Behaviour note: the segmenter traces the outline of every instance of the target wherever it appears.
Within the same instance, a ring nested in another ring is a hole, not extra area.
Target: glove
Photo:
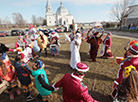
[[[14,49],[14,53],[15,52],[18,50]]]
[[[118,86],[115,82],[112,87],[113,89],[117,89],[117,85]]]
[[[60,89],[58,87],[56,88],[53,86],[57,83],[55,83],[51,86],[54,88],[54,91],[58,91]]]

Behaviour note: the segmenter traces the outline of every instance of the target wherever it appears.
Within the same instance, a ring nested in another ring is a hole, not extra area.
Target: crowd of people
[[[66,74],[57,82],[52,85],[50,85],[48,80],[47,75],[44,69],[45,67],[43,61],[36,59],[32,65],[32,69],[28,66],[28,62],[32,59],[36,58],[37,54],[39,54],[37,58],[41,57],[42,50],[45,50],[45,57],[47,57],[47,47],[50,47],[51,55],[57,56],[59,52],[58,46],[60,46],[58,33],[56,31],[52,31],[48,36],[44,35],[42,31],[36,31],[32,25],[30,28],[30,34],[32,35],[25,34],[25,37],[19,35],[17,43],[15,41],[15,49],[11,49],[4,45],[5,44],[0,43],[0,54],[1,52],[0,61],[0,92],[6,91],[4,87],[5,85],[10,97],[10,100],[14,100],[13,90],[14,88],[18,96],[21,94],[20,90],[18,87],[17,78],[21,84],[26,97],[26,101],[31,101],[35,99],[30,92],[33,88],[37,89],[39,94],[38,93],[37,97],[45,102],[48,102],[51,97],[52,99],[52,92],[57,91],[61,86],[63,89],[63,98],[64,102],[99,102],[91,97],[87,89],[87,86],[84,85],[82,81],[89,69],[89,66],[86,64],[81,62],[81,57],[79,52],[81,44],[85,41],[89,44],[89,49],[88,53],[93,62],[97,62],[96,58],[100,44],[103,44],[103,47],[100,53],[101,54],[101,58],[105,59],[109,58],[113,58],[113,54],[111,48],[112,39],[111,36],[111,32],[108,32],[106,36],[102,39],[104,34],[104,30],[101,26],[97,26],[93,27],[88,31],[85,37],[85,31],[83,27],[79,28],[75,31],[73,27],[72,32],[69,36],[65,35],[66,38],[70,44],[71,57],[70,58],[70,67],[75,71],[71,74]],[[138,41],[134,40],[129,43],[129,47],[127,48],[125,53],[123,59],[124,60],[120,59],[120,68],[118,72],[117,78],[114,82],[112,86],[114,90],[112,94],[113,100],[115,102],[138,102],[137,94],[138,88],[137,82],[138,78]],[[8,51],[15,52],[16,56],[13,64],[11,63],[7,54]],[[34,77],[35,81],[35,87],[33,82],[30,76]]]

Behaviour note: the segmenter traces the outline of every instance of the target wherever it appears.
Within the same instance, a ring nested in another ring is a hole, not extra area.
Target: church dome
[[[61,2],[60,5],[60,7],[58,8],[56,13],[59,14],[63,13],[68,14],[68,10],[63,6],[63,2]]]

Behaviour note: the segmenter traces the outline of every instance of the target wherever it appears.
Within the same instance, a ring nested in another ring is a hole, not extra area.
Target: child
[[[109,58],[113,58],[113,55],[111,49],[111,45],[112,41],[111,34],[112,36],[111,32],[108,32],[104,40],[103,41],[103,47],[101,53],[101,58],[105,58],[105,59]]]
[[[30,68],[29,68],[27,64],[23,63],[22,63],[21,59],[21,55],[17,55],[15,58],[14,66],[17,72],[17,76],[20,82],[23,86],[24,91],[26,94],[26,101],[30,101],[34,99],[30,94],[30,91],[34,88],[33,83],[30,77],[30,75],[32,72]]]
[[[39,93],[38,97],[39,96],[42,96],[44,102],[48,102],[48,99],[52,97],[52,93],[51,95],[52,91],[54,91],[54,88],[51,86],[49,84],[46,73],[44,69],[44,63],[43,65],[42,61],[38,60],[36,60],[33,66],[33,70],[35,71],[32,71],[32,75],[35,77],[36,87]]]
[[[58,33],[54,32],[50,33],[53,35],[50,37],[50,48],[51,54],[55,56],[59,54],[59,48],[58,48],[60,45],[59,41],[59,37]]]

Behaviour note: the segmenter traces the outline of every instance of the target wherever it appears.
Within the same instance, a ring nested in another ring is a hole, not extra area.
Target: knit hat
[[[130,53],[134,55],[137,55],[138,53],[138,46],[136,45],[131,45],[128,50],[129,50]]]
[[[24,37],[20,35],[19,37],[18,35],[18,39],[22,38]]]
[[[43,64],[41,60],[36,60],[35,63],[39,63],[40,67],[41,69],[43,65]]]
[[[138,45],[138,41],[136,40],[132,40],[129,44],[129,46],[134,45]]]
[[[81,62],[79,62],[78,64],[77,62],[76,70],[80,72],[87,72],[89,69],[88,65]]]
[[[109,35],[112,35],[112,33],[110,32],[106,33]]]
[[[53,31],[50,33],[54,35],[56,33]]]

